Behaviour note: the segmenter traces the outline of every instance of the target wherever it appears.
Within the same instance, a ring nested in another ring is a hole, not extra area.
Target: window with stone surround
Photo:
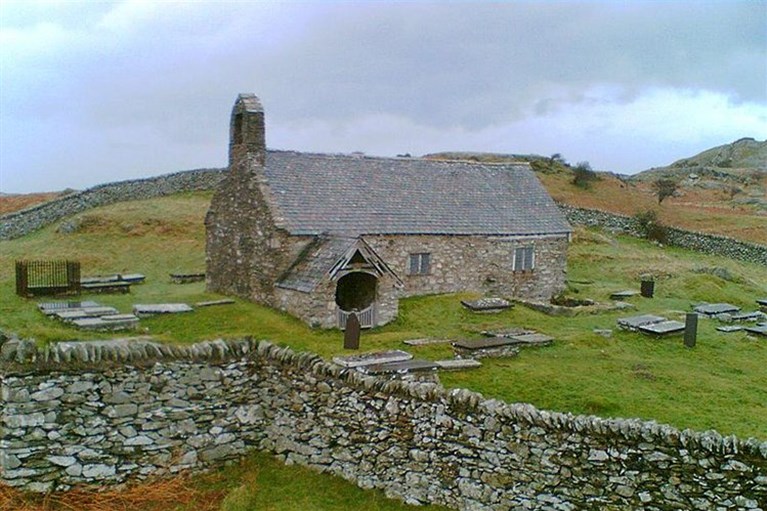
[[[409,255],[409,275],[425,275],[430,273],[430,253],[415,253]]]
[[[517,247],[514,252],[513,271],[517,272],[522,271],[533,271],[535,264],[535,255],[534,246],[525,246],[521,247]]]

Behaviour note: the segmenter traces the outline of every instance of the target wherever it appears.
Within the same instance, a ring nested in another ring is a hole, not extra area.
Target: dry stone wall
[[[727,237],[689,231],[672,227],[666,227],[666,241],[668,245],[753,263],[767,266],[767,246],[737,240]],[[559,206],[571,224],[599,227],[637,237],[644,237],[640,224],[635,218],[606,212],[598,210],[579,208],[559,203]]]
[[[174,173],[151,178],[125,181],[106,184],[70,194],[29,208],[0,217],[0,240],[9,240],[23,236],[64,218],[94,208],[122,201],[146,199],[183,192],[213,190],[226,175],[225,169],[200,169]]]
[[[716,432],[697,433],[637,420],[611,420],[542,411],[526,404],[506,404],[463,389],[447,390],[437,384],[378,379],[327,363],[318,356],[251,340],[209,342],[181,348],[147,342],[115,346],[71,343],[39,351],[29,342],[12,340],[0,347],[1,399],[0,478],[6,483],[36,491],[65,488],[78,483],[110,483],[208,465],[240,456],[249,448],[270,450],[287,462],[308,465],[346,478],[365,488],[382,488],[387,495],[415,503],[433,502],[465,510],[670,510],[764,510],[767,499],[767,442],[719,436]]]

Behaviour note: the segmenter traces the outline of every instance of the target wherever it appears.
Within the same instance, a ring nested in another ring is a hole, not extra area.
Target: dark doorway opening
[[[369,307],[374,303],[376,295],[377,278],[370,274],[362,272],[352,272],[341,278],[337,283],[335,300],[340,309],[344,311],[348,311],[357,310],[361,311]]]

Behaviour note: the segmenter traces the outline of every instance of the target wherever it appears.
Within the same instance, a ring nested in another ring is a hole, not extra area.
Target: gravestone
[[[641,281],[640,292],[642,297],[649,298],[653,298],[654,294],[654,285],[655,283],[653,279],[649,278],[643,278]]]
[[[347,318],[346,327],[344,333],[344,349],[350,349],[355,350],[359,349],[360,337],[360,323],[356,313],[352,312]]]
[[[685,318],[685,322],[684,341],[685,346],[691,348],[695,346],[696,342],[697,335],[698,315],[697,313],[687,313]]]

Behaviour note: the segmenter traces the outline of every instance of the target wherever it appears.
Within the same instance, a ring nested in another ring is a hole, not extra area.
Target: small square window
[[[409,275],[422,275],[429,274],[430,270],[430,253],[416,253],[414,254],[410,254],[409,259]]]
[[[530,271],[534,269],[534,246],[517,247],[514,252],[513,271]]]

